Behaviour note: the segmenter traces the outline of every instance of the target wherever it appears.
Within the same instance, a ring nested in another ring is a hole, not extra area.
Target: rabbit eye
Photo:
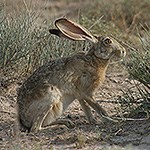
[[[107,38],[104,39],[104,43],[107,45],[111,44],[112,42],[112,40],[111,39],[107,37]]]

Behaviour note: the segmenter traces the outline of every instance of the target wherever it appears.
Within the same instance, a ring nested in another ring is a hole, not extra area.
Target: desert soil
[[[118,123],[102,122],[100,117],[93,111],[96,120],[96,124],[89,124],[77,100],[73,103],[69,107],[62,117],[63,118],[68,118],[75,123],[75,128],[69,129],[64,126],[54,126],[48,129],[39,132],[35,134],[32,133],[18,132],[17,124],[16,119],[16,104],[17,90],[20,86],[16,83],[15,83],[8,86],[7,88],[0,83],[0,149],[3,150],[30,149],[44,149],[42,150],[51,149],[49,150],[58,149],[79,149],[88,150],[92,149],[94,150],[109,149],[119,150],[123,149],[142,150],[150,150],[150,119],[127,121],[121,121]],[[101,88],[97,92],[95,96],[98,101],[109,114],[112,115],[116,114],[120,115],[120,111],[116,104],[108,103],[108,101],[112,101],[112,97],[122,96],[121,90],[124,89],[125,90],[133,85],[133,81],[128,79],[128,75],[125,69],[121,65],[115,64],[111,64],[107,71],[106,80]],[[72,16],[77,16],[78,10],[82,3],[86,5],[85,1],[78,3],[73,2],[66,5],[66,3],[61,1],[49,1],[45,7],[45,11],[42,16],[45,20],[51,17],[57,17],[61,16],[65,14]],[[11,11],[11,6],[15,7],[11,0],[7,0],[7,8],[10,13]],[[38,1],[42,4],[42,0]],[[19,0],[15,0],[16,3]],[[70,8],[72,11],[70,12]]]

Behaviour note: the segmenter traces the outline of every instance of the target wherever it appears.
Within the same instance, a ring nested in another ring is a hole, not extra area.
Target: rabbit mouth
[[[119,58],[124,58],[126,55],[126,51],[123,47],[121,50],[117,50],[114,52],[114,56],[118,57]]]

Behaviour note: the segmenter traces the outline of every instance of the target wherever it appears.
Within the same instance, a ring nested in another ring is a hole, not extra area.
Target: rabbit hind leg
[[[56,119],[60,117],[61,116],[63,112],[62,110],[62,106],[61,102],[57,102],[59,103],[55,103],[50,105],[49,103],[44,103],[40,105],[42,106],[38,107],[38,113],[35,115],[32,123],[32,128],[31,126],[30,132],[36,132],[43,129],[47,128],[54,124],[55,121],[56,123]]]
[[[62,119],[58,118],[63,114],[64,111],[62,102],[60,102],[55,104],[54,104],[51,109],[47,114],[45,118],[44,119],[42,124],[43,128],[48,128],[49,126],[56,125],[64,125],[68,127],[68,128],[72,128],[74,127],[74,123],[68,119]]]
[[[32,126],[30,131],[37,131],[46,128],[48,128],[53,125],[65,125],[69,128],[73,128],[74,127],[74,123],[68,119],[61,119],[59,118],[63,113],[65,110],[73,100],[74,98],[70,96],[64,96],[60,97],[55,95],[56,96],[50,96],[50,100],[48,96],[46,98],[42,98],[46,100],[42,101],[42,99],[38,105],[38,111],[34,118]],[[48,94],[52,94],[54,93],[50,93]]]

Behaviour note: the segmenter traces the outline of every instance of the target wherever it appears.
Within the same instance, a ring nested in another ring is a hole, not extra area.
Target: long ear
[[[93,43],[97,43],[98,41],[88,30],[76,23],[65,18],[59,18],[61,19],[57,19],[55,22],[55,26],[60,30],[62,34],[60,34],[58,35],[64,37],[74,40],[89,40],[93,42]]]

